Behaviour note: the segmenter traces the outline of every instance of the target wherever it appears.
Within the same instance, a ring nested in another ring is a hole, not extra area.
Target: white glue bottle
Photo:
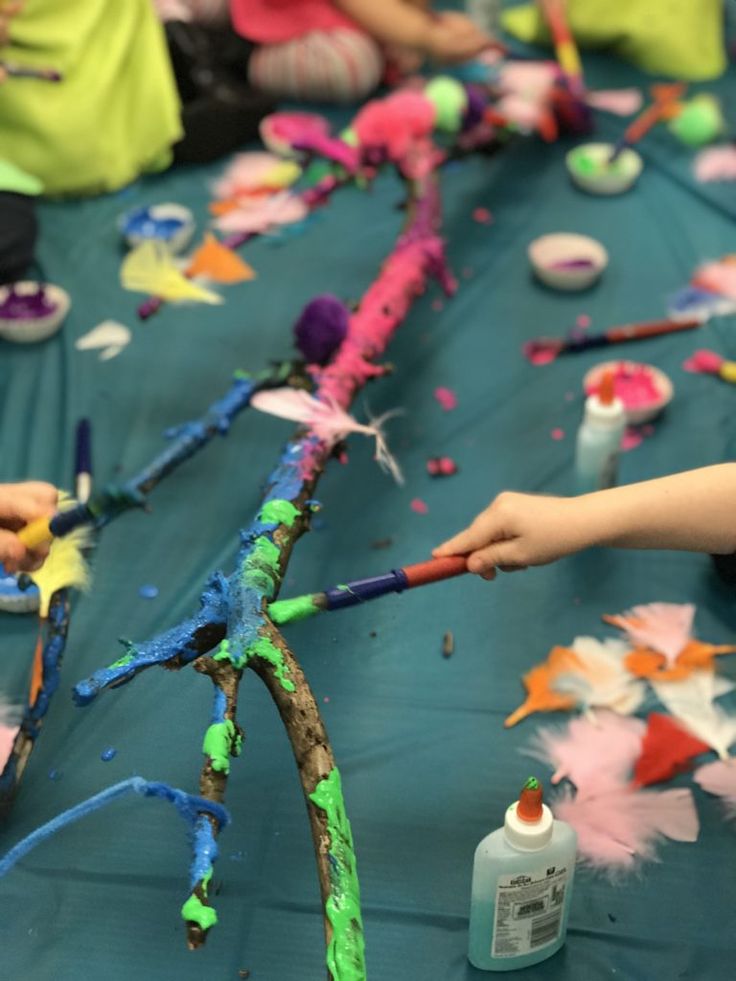
[[[603,374],[598,391],[587,398],[585,404],[584,418],[577,435],[575,466],[576,491],[579,495],[613,487],[616,483],[621,441],[626,425],[626,416],[624,404],[615,394],[615,377],[613,371]]]
[[[510,971],[539,963],[557,952],[565,942],[576,856],[577,838],[573,829],[564,822],[554,819],[550,810],[542,801],[542,786],[536,778],[529,777],[518,800],[506,812],[504,827],[486,836],[477,847],[474,860],[469,935],[469,961],[478,969],[490,971]]]

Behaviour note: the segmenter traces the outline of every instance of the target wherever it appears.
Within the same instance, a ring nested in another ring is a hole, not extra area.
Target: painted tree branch
[[[265,682],[276,703],[293,747],[308,809],[317,858],[321,893],[325,905],[329,968],[333,979],[364,977],[362,930],[352,839],[343,804],[339,777],[315,700],[294,657],[263,611],[276,595],[293,546],[308,525],[310,501],[319,478],[333,450],[332,444],[303,429],[287,444],[269,482],[257,519],[242,535],[235,573],[227,580],[215,576],[203,595],[200,615],[141,646],[126,645],[126,656],[75,687],[75,699],[85,705],[103,688],[129,680],[155,663],[177,668],[202,654],[195,667],[210,677],[216,689],[212,717],[203,745],[205,760],[200,779],[201,797],[218,802],[223,801],[231,757],[240,751],[241,735],[236,719],[238,688],[243,669],[250,665]],[[411,184],[407,227],[350,321],[348,333],[333,360],[317,374],[316,396],[346,409],[359,389],[384,370],[376,363],[431,275],[437,276],[449,293],[455,284],[445,267],[443,245],[439,237],[440,203],[436,178],[430,174]],[[201,875],[182,911],[191,948],[200,945],[217,918],[208,897],[217,828],[205,813],[196,827],[194,863]],[[222,618],[226,607],[227,619],[224,632]]]

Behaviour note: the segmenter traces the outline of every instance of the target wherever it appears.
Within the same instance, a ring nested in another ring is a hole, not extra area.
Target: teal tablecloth
[[[367,441],[352,440],[349,467],[334,466],[319,487],[324,509],[317,528],[296,550],[284,591],[291,595],[419,559],[503,488],[565,493],[570,489],[574,434],[582,414],[581,379],[597,355],[564,359],[544,369],[530,367],[519,354],[524,338],[565,332],[582,312],[600,329],[621,321],[657,318],[699,261],[735,249],[733,185],[694,187],[689,155],[662,131],[643,145],[647,166],[637,189],[610,201],[582,196],[571,187],[562,162],[566,147],[522,141],[490,160],[476,159],[448,166],[443,178],[449,256],[462,284],[457,297],[436,310],[437,290],[420,299],[390,350],[397,372],[366,395],[374,414],[401,405],[406,413],[390,425],[390,438],[408,477],[402,490],[376,470]],[[581,634],[606,635],[599,615],[653,600],[695,601],[699,635],[716,643],[734,639],[736,606],[705,558],[680,554],[598,552],[488,584],[459,580],[293,627],[288,633],[320,703],[342,773],[358,851],[370,976],[375,981],[454,981],[481,978],[464,959],[473,847],[501,818],[531,766],[518,752],[539,723],[537,719],[505,732],[501,720],[521,699],[520,675],[556,645]],[[224,307],[168,308],[143,326],[134,317],[138,297],[120,290],[117,215],[134,204],[173,200],[192,206],[202,228],[214,168],[175,171],[115,197],[42,207],[42,258],[51,279],[71,291],[74,307],[61,335],[41,346],[0,350],[1,479],[36,476],[69,486],[72,426],[81,414],[93,418],[96,477],[101,483],[135,471],[159,449],[164,428],[195,416],[224,390],[235,367],[257,368],[289,351],[291,326],[307,297],[328,289],[356,299],[371,281],[400,227],[400,186],[386,177],[368,194],[345,189],[299,238],[246,248],[259,279],[228,290]],[[248,675],[242,689],[241,719],[247,733],[243,756],[233,767],[227,802],[235,821],[223,835],[214,883],[220,922],[203,951],[187,953],[178,909],[187,892],[188,847],[183,825],[164,804],[125,799],[38,848],[0,884],[0,978],[11,981],[76,981],[80,978],[229,981],[248,968],[254,981],[309,981],[323,976],[322,927],[309,834],[296,774],[280,722],[257,678]],[[80,799],[135,773],[195,792],[211,699],[210,684],[190,669],[177,674],[156,670],[80,711],[67,695],[72,683],[118,656],[117,637],[145,639],[189,614],[211,569],[231,569],[239,526],[249,521],[289,424],[252,412],[153,493],[153,514],[131,513],[105,530],[96,553],[94,591],[77,602],[62,682],[10,819],[0,832],[0,851]],[[616,884],[582,871],[577,880],[566,949],[524,978],[573,981],[679,979],[722,981],[733,977],[736,839],[712,800],[696,790],[703,831],[697,845],[665,844],[658,863]],[[621,479],[631,481],[734,457],[736,390],[712,379],[685,374],[680,364],[696,347],[709,346],[736,358],[736,327],[724,319],[701,331],[641,344],[634,355],[662,366],[673,378],[677,397],[653,436],[623,458]],[[525,250],[532,237],[558,229],[594,234],[610,249],[611,265],[599,287],[585,296],[554,295],[531,281]],[[0,617],[2,687],[11,697],[23,691],[36,630],[31,618]],[[107,317],[131,326],[133,343],[114,361],[74,350],[75,339]],[[460,475],[434,483],[424,471],[427,456],[454,456]],[[640,76],[595,61],[591,79],[617,85]],[[445,414],[432,396],[437,385],[456,389],[460,406]],[[455,632],[456,654],[443,660],[440,640],[447,629]],[[477,205],[493,211],[493,226],[471,220]],[[605,137],[620,131],[621,121],[604,120],[599,129]],[[144,582],[159,586],[156,600],[139,598]],[[409,508],[414,496],[428,502],[426,517]],[[388,536],[394,545],[379,553],[370,544]],[[118,749],[110,763],[99,757],[108,745]]]

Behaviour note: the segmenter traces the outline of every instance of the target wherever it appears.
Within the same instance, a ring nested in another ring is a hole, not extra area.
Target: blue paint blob
[[[100,759],[106,762],[111,760],[117,755],[117,750],[113,747],[106,747],[100,755]]]
[[[144,599],[155,599],[159,593],[159,588],[152,584],[145,584],[140,586],[138,592],[139,596]]]

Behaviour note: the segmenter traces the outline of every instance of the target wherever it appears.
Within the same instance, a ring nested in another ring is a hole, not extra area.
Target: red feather
[[[711,747],[694,736],[675,722],[671,716],[658,713],[651,713],[643,740],[641,754],[635,764],[633,786],[642,787],[665,781],[686,770],[692,758],[710,751]]]

